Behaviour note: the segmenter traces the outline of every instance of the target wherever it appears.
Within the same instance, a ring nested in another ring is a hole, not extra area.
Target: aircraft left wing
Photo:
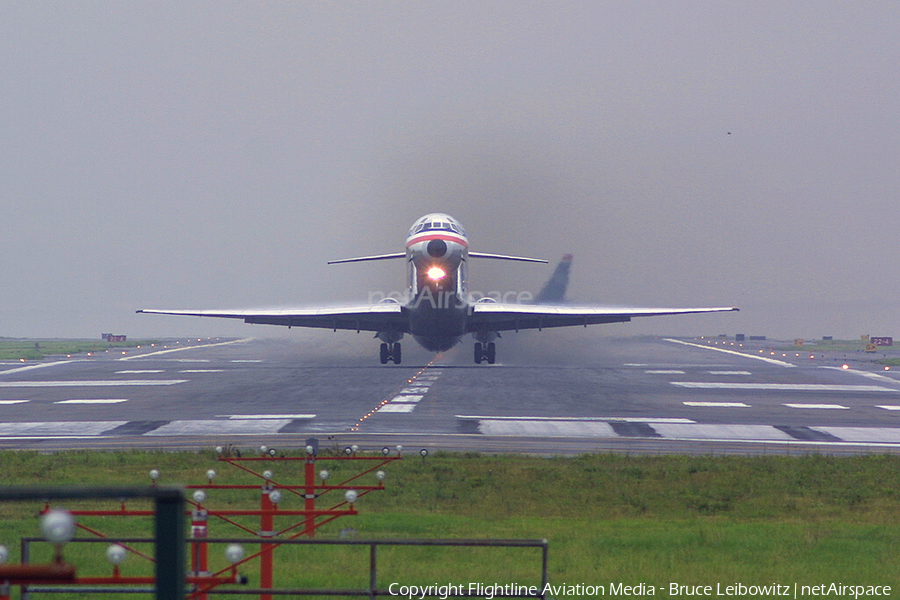
[[[225,311],[213,310],[179,310],[139,309],[138,313],[242,319],[245,323],[319,328],[364,331],[385,331],[408,332],[408,320],[401,305],[394,302],[382,302],[372,305],[325,308],[292,309],[236,310]]]
[[[608,323],[627,322],[636,317],[722,312],[740,310],[735,307],[683,308],[590,307],[513,304],[483,301],[472,304],[467,326],[468,332],[491,331],[516,331],[524,329],[535,329]]]

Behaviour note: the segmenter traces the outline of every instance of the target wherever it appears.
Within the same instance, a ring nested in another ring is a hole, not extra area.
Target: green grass
[[[699,585],[825,583],[900,585],[900,457],[883,455],[839,457],[817,455],[753,457],[587,455],[571,458],[436,453],[424,460],[415,455],[387,466],[385,489],[363,496],[357,504],[360,515],[342,518],[320,529],[317,538],[337,538],[343,528],[352,528],[360,539],[409,538],[518,538],[550,540],[550,582],[595,585],[648,583],[659,587],[674,582]],[[150,468],[161,469],[161,483],[199,484],[210,467],[220,472],[215,483],[247,483],[259,481],[238,469],[217,463],[212,453],[78,452],[51,454],[1,452],[0,467],[5,484],[54,485],[146,484]],[[462,581],[537,584],[540,574],[540,555],[536,549],[498,549],[384,548],[379,551],[379,585],[445,583]],[[368,549],[356,547],[305,547],[280,548],[276,553],[278,587],[364,587],[367,582]],[[18,537],[37,534],[37,503],[0,506],[0,539],[18,560]],[[83,517],[80,521],[109,535],[149,535],[149,518]],[[104,575],[110,571],[102,556],[105,545],[72,546],[67,552],[85,575]],[[255,508],[260,504],[258,491],[209,491],[208,509]],[[301,483],[303,463],[242,463],[260,470],[271,468],[280,483]],[[348,463],[321,463],[316,468],[330,468],[334,483],[357,471]],[[210,537],[246,537],[246,533],[212,519]],[[150,567],[130,556],[123,570],[126,575],[148,574]],[[212,550],[210,560],[214,569],[226,566],[220,550]],[[242,569],[256,586],[259,568],[253,562]],[[288,495],[280,506],[298,508],[303,500]],[[254,518],[239,518],[247,527],[259,528]],[[90,506],[119,507],[116,501],[103,501]],[[324,496],[319,506],[338,503]],[[87,503],[64,503],[68,507],[87,507]],[[294,522],[280,517],[278,528]]]
[[[126,348],[161,343],[157,340],[137,340],[111,343],[100,340],[41,339],[20,339],[0,338],[0,360],[40,360],[53,355],[68,355],[101,352],[117,348]]]

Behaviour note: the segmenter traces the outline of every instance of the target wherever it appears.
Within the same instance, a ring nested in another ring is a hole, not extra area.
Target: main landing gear
[[[401,364],[401,345],[399,342],[390,344],[386,343],[381,343],[380,348],[380,360],[381,364],[386,364],[391,359],[395,364]]]
[[[474,360],[476,364],[481,364],[485,359],[490,365],[495,363],[496,354],[495,343],[491,342],[483,344],[480,342],[476,342],[474,346]]]

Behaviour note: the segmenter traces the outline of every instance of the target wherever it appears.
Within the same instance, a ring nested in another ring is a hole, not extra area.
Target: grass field
[[[60,355],[69,355],[101,352],[118,348],[126,348],[159,343],[158,340],[138,340],[112,343],[101,340],[43,339],[22,339],[0,338],[0,360],[41,360],[49,356]]]
[[[357,504],[359,516],[344,517],[319,530],[318,538],[336,538],[347,527],[360,539],[409,538],[547,538],[550,542],[550,582],[604,586],[608,595],[612,584],[649,584],[667,598],[671,582],[689,585],[831,584],[900,585],[900,456],[715,457],[591,455],[569,458],[436,454],[424,460],[414,455],[387,465],[386,489],[364,496]],[[70,452],[55,454],[2,452],[0,466],[5,484],[102,485],[148,484],[147,472],[154,467],[162,471],[161,483],[201,484],[209,467],[220,471],[215,483],[259,483],[252,475],[216,462],[213,453],[102,453]],[[395,548],[379,553],[379,586],[465,582],[536,584],[540,579],[540,556],[535,549],[465,550]],[[277,587],[366,587],[368,550],[356,547],[290,547],[277,550]],[[0,538],[17,561],[19,537],[37,534],[37,503],[0,506]],[[108,535],[148,535],[151,526],[148,518],[83,517],[81,522]],[[107,575],[111,570],[102,557],[105,545],[73,545],[67,552],[85,575]],[[205,506],[210,509],[259,507],[259,492],[213,490]],[[252,463],[259,469],[271,468],[280,484],[302,482],[302,462]],[[247,537],[246,532],[212,519],[210,537]],[[333,482],[354,472],[349,464],[322,461],[316,467],[331,469]],[[122,572],[133,575],[151,572],[147,562],[130,556]],[[253,585],[258,584],[257,566],[252,562],[244,568]],[[210,554],[213,569],[227,565],[216,550]],[[289,496],[280,506],[298,508],[303,500]],[[106,501],[91,507],[119,508],[118,502]],[[245,519],[244,524],[255,531],[260,523]],[[278,519],[279,528],[295,521]]]

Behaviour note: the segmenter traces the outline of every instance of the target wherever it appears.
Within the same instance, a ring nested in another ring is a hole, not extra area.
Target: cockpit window
[[[418,225],[417,225],[415,229],[415,233],[417,233],[423,230],[426,224],[422,223]]]

